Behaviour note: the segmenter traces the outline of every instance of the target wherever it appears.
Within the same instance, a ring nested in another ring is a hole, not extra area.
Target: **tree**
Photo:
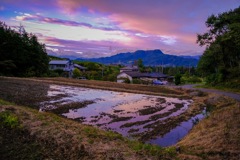
[[[73,71],[73,78],[76,78],[81,76],[81,71],[77,68],[76,67]]]
[[[137,64],[140,71],[141,72],[145,71],[144,70],[144,67],[142,59],[138,59]]]
[[[47,73],[48,71],[48,66],[49,60],[46,52],[45,45],[39,43],[36,36],[32,34],[28,34],[21,25],[20,29],[21,33],[14,30],[13,30],[2,22],[0,22],[0,74],[4,75],[19,76],[23,77],[24,76],[41,76]],[[7,66],[7,70],[6,70],[1,66]]]
[[[209,77],[217,83],[229,81],[227,80],[232,79],[236,79],[240,77],[240,6],[234,10],[216,15],[212,15],[206,20],[206,25],[209,29],[207,33],[197,35],[197,43],[201,46],[206,46],[206,49],[198,64],[198,72],[204,76],[208,78]]]
[[[176,85],[182,84],[181,83],[181,74],[176,74],[174,78],[175,82],[174,80],[175,84]]]

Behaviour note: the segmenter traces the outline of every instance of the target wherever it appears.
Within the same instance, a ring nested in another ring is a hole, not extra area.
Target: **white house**
[[[73,65],[72,61],[68,60],[53,60],[49,62],[49,69],[52,70],[61,69],[65,71],[70,71],[73,67]]]
[[[122,72],[119,74],[118,74],[117,78],[117,82],[121,83],[124,82],[125,79],[129,79],[130,81],[131,83],[134,78],[138,79],[142,79],[155,80],[155,79],[160,80],[165,80],[169,77],[167,75],[160,73],[144,73],[133,71],[131,72]]]
[[[77,68],[81,71],[85,71],[86,69],[86,67],[81,66],[77,64],[75,64],[70,60],[53,60],[49,62],[49,69],[52,70],[61,69],[66,72],[68,72],[70,78],[71,77],[72,77],[73,70],[76,68]]]

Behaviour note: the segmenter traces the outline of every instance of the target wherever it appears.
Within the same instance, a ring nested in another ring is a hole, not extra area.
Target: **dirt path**
[[[230,97],[238,101],[240,101],[240,94],[230,92],[222,91],[214,89],[198,88],[193,88],[198,85],[197,84],[190,84],[186,85],[178,86],[178,88],[193,89],[201,90],[201,91],[205,92],[214,93]]]

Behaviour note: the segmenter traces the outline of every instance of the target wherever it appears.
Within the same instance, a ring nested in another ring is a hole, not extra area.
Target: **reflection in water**
[[[166,134],[162,137],[159,137],[155,139],[149,141],[149,143],[159,145],[163,147],[165,147],[176,144],[181,139],[188,134],[188,132],[192,129],[193,125],[194,125],[193,120],[197,118],[198,119],[200,120],[204,118],[204,116],[203,114],[199,114],[197,115],[191,119],[190,119],[187,121],[183,122],[178,126],[170,131],[170,132]]]
[[[50,85],[50,88],[48,92],[48,96],[52,97],[53,101],[42,102],[42,109],[47,108],[53,108],[57,106],[54,104],[62,103],[66,104],[76,102],[93,101],[94,103],[88,105],[84,108],[74,109],[69,109],[69,112],[61,114],[68,118],[75,119],[79,118],[84,119],[84,124],[88,124],[100,127],[100,128],[115,131],[125,136],[130,136],[130,137],[134,134],[140,134],[147,131],[152,129],[145,126],[150,125],[157,121],[162,121],[167,119],[173,116],[177,116],[185,112],[189,105],[193,101],[189,100],[181,100],[177,98],[171,98],[167,97],[138,94],[120,92],[116,92],[103,90],[84,88],[55,85]],[[151,140],[150,143],[155,143],[161,145],[166,145],[176,143],[176,140],[172,141],[173,139],[182,138],[192,127],[188,123],[182,122],[181,126],[188,128],[185,133],[184,129],[178,129],[178,127],[167,134],[163,137],[155,140]],[[169,143],[164,142],[168,141]]]

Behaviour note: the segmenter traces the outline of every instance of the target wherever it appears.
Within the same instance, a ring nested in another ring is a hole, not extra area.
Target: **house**
[[[131,80],[130,81],[131,83],[134,78],[139,78],[143,77],[143,73],[134,71],[129,71],[131,72],[120,72],[120,73],[117,77],[117,82],[122,83],[127,79]]]
[[[129,79],[131,83],[133,80],[134,79],[140,79],[150,81],[157,80],[155,79],[159,80],[163,80],[161,81],[167,80],[168,76],[164,74],[160,73],[144,73],[133,71],[129,71],[131,72],[121,72],[117,77],[117,82],[121,83],[125,81],[127,79]]]
[[[70,71],[73,67],[73,65],[72,61],[68,60],[53,60],[49,62],[49,69],[52,70],[61,69],[65,71]]]
[[[76,68],[80,69],[79,70],[84,72],[86,69],[86,67],[81,66],[77,64],[75,64],[70,60],[53,60],[49,62],[49,69],[51,70],[55,70],[59,69],[64,71],[67,72],[69,77],[72,77],[73,71]]]

